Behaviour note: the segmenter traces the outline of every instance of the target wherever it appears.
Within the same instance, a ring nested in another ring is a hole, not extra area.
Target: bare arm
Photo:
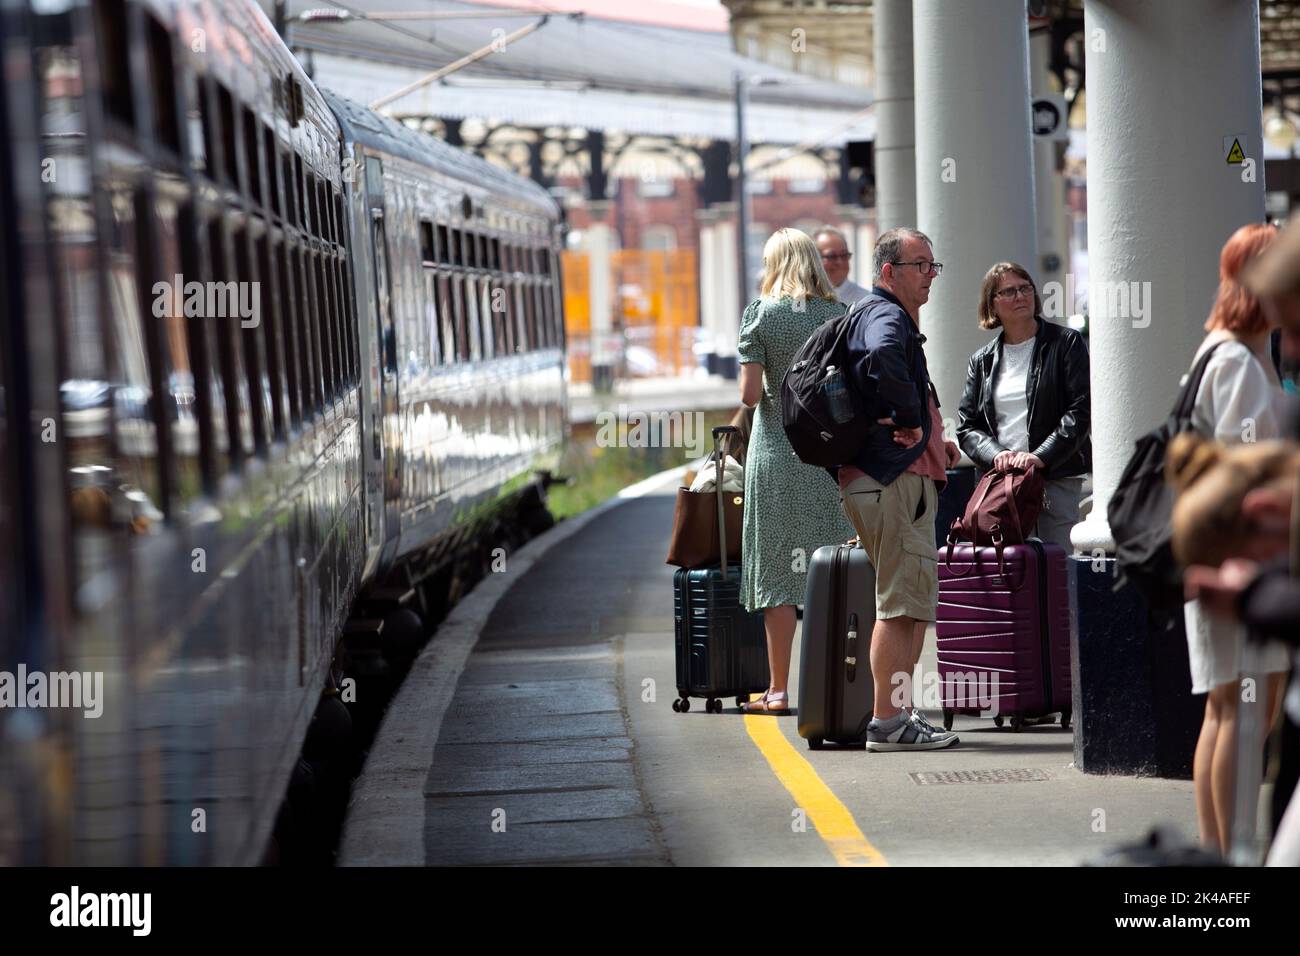
[[[763,387],[764,366],[758,363],[745,363],[740,366],[740,384],[741,402],[747,407],[754,407],[762,397]]]

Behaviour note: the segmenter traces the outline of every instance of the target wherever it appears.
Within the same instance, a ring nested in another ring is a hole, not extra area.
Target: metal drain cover
[[[908,775],[915,783],[921,786],[975,783],[988,784],[1045,781],[1054,779],[1052,774],[1044,769],[1025,769],[971,770],[932,772],[913,772]]]

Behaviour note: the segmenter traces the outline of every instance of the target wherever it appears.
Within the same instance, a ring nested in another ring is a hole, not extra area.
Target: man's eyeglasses
[[[1011,301],[1017,298],[1024,297],[1029,298],[1033,296],[1034,290],[1031,285],[1024,284],[1001,290],[995,293],[994,297],[1005,302]]]
[[[942,273],[943,263],[924,260],[892,263],[896,266],[903,266],[914,265],[918,267],[918,271],[923,275],[932,274],[936,276]]]
[[[851,260],[852,256],[852,252],[843,252],[845,253],[820,254],[821,259],[826,262],[847,261]]]

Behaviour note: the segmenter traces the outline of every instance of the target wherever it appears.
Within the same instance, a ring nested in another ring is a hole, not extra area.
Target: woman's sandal
[[[789,715],[788,692],[777,692],[765,691],[759,699],[741,705],[742,713],[763,713],[777,715]],[[776,703],[780,706],[772,706]]]

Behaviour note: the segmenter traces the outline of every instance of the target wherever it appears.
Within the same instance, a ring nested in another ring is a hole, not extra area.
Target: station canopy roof
[[[579,127],[635,134],[725,140],[735,138],[734,73],[739,72],[764,81],[750,88],[745,134],[754,143],[832,145],[875,138],[871,91],[826,81],[743,57],[733,50],[724,15],[657,0],[579,2],[522,0],[509,5],[419,0],[356,0],[345,6],[289,0],[290,17],[308,10],[341,9],[351,12],[427,12],[477,14],[476,18],[384,21],[314,19],[289,23],[287,41],[321,84],[367,104],[550,13],[546,25],[469,66],[395,100],[383,109],[396,117],[475,118],[530,127]],[[566,12],[576,7],[588,11],[576,20]]]

